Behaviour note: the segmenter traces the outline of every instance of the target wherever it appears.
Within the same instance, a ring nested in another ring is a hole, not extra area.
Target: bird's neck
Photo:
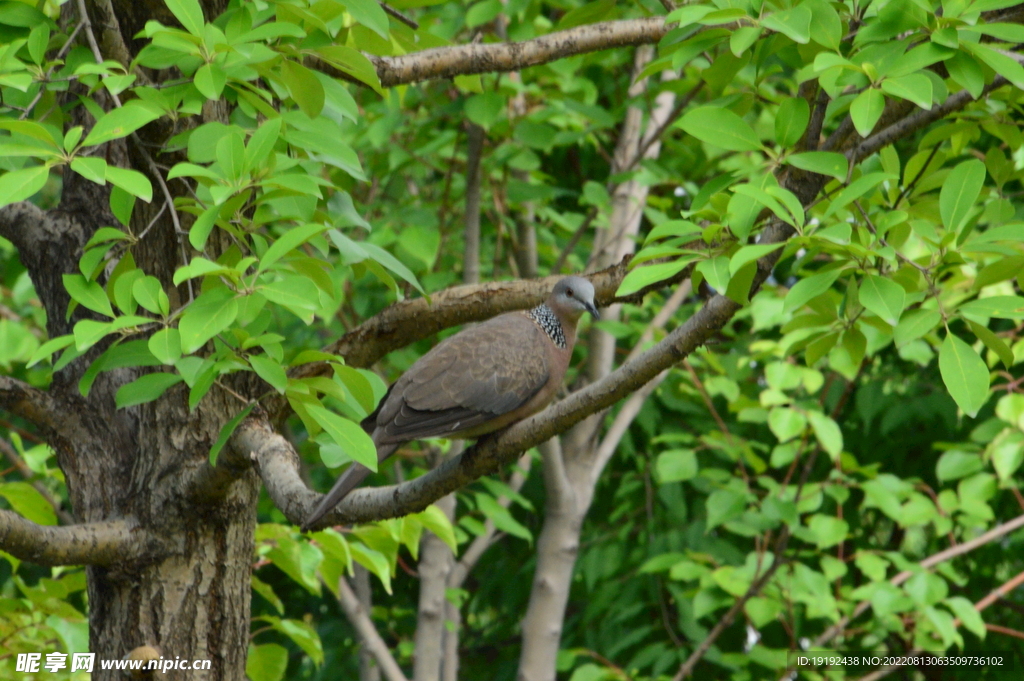
[[[542,304],[528,311],[527,314],[550,338],[557,347],[564,350],[568,347],[572,341],[567,337],[566,330],[558,316],[546,303]],[[569,329],[569,336],[574,336],[575,326]]]

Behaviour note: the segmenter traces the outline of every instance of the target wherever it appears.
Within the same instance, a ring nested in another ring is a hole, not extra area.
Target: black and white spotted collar
[[[527,315],[548,335],[558,348],[562,349],[566,349],[567,345],[563,328],[558,318],[552,310],[546,304],[542,304],[532,309],[527,311]]]

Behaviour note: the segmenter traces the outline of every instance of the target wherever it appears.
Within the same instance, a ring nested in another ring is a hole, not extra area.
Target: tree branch
[[[22,418],[32,423],[46,432],[56,432],[63,416],[48,393],[8,376],[0,376],[0,408]]]
[[[368,367],[388,353],[456,325],[485,320],[502,313],[532,307],[545,300],[554,284],[562,277],[554,276],[530,280],[501,281],[456,286],[431,294],[429,302],[426,298],[408,299],[394,303],[326,347],[325,351],[341,355],[351,367]],[[640,299],[649,292],[681,281],[684,274],[653,284],[626,298],[615,298],[615,292],[628,271],[628,259],[587,276],[595,288],[595,300],[600,308],[613,303]],[[300,378],[325,374],[330,368],[324,363],[311,363],[297,368],[291,375]]]
[[[450,459],[420,478],[395,486],[357,490],[321,521],[317,527],[341,523],[359,523],[404,515],[421,510],[440,497],[500,468],[526,450],[560,433],[589,415],[610,406],[626,395],[635,391],[698,347],[728,322],[740,305],[718,294],[690,319],[645,353],[610,374],[606,378],[572,394],[539,414],[520,422],[497,434],[482,439],[457,458]],[[310,500],[303,505],[304,512],[291,516],[297,521],[302,519],[321,495],[313,495],[307,491],[296,497]],[[287,499],[289,511],[295,507],[293,500]]]
[[[42,565],[97,565],[104,566],[128,561],[143,556],[152,538],[140,528],[125,520],[120,520],[65,526],[45,526],[34,523],[11,511],[0,510],[0,548],[19,559]]]
[[[981,612],[1024,582],[1024,572],[1021,572],[994,590],[988,595],[974,604],[975,611]],[[895,664],[880,668],[862,677],[856,681],[877,681],[906,665],[900,664]],[[986,624],[986,629],[995,631],[1017,637],[1024,638],[1020,632],[995,625]],[[914,651],[904,654],[908,658],[912,658],[926,653],[917,647]],[[961,623],[960,617],[954,619],[953,626],[958,628]]]
[[[933,555],[920,562],[919,567],[927,569],[989,543],[1011,532],[1024,526],[1024,514],[1012,520],[997,526],[985,533],[969,541],[957,545]],[[818,648],[824,645],[840,634],[851,621],[867,610],[870,606],[870,601],[862,601],[856,607],[851,615],[843,618],[816,638],[811,647]],[[890,581],[894,586],[898,586],[910,578],[914,573],[906,569],[894,576]]]
[[[341,576],[338,581],[338,600],[348,619],[359,635],[362,645],[366,646],[376,660],[387,681],[408,681],[389,650],[387,645],[379,634],[368,613],[348,583],[345,577]]]
[[[954,112],[964,108],[975,99],[967,90],[962,90],[950,96],[943,102],[927,110],[920,110],[897,121],[862,141],[846,154],[852,162],[858,162],[886,146]],[[1010,83],[1003,76],[996,76],[991,83],[984,87],[979,99],[999,88]]]
[[[631,46],[656,43],[668,32],[663,16],[595,23],[555,32],[523,42],[472,44],[435,48],[396,57],[369,57],[375,66],[382,86],[389,87],[421,81],[484,73],[509,72],[579,54],[625,46]]]

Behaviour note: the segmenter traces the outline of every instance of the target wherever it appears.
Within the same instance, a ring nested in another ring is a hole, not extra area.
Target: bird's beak
[[[590,302],[585,304],[586,310],[591,314],[592,318],[596,321],[600,320],[600,314],[597,308],[594,303]]]

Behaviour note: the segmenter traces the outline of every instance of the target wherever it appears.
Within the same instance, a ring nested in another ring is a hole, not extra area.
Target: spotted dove
[[[497,430],[538,412],[552,400],[565,375],[576,338],[576,324],[584,311],[599,319],[592,283],[582,277],[570,276],[558,281],[546,302],[532,309],[504,314],[469,328],[444,340],[412,365],[390,388],[377,408],[362,424],[376,445],[379,461],[384,461],[402,444],[412,440],[435,437],[471,439]],[[302,526],[307,530],[364,480],[370,469],[354,462],[339,479]]]

